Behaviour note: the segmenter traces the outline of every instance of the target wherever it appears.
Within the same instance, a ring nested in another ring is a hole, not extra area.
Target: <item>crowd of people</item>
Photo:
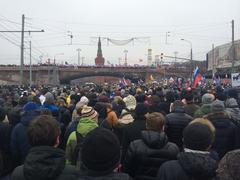
[[[36,87],[0,86],[0,180],[92,180],[132,180],[211,180],[215,179],[224,180],[236,180],[240,178],[240,115],[238,91],[232,88],[226,89],[221,87],[207,88],[197,91],[191,88],[183,89],[167,86],[145,84],[129,86],[109,85],[92,87],[88,86],[79,86],[49,87],[40,86]]]

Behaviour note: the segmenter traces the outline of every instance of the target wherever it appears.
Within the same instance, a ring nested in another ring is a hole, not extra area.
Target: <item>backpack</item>
[[[76,133],[77,145],[75,147],[72,159],[73,160],[73,164],[77,166],[77,167],[81,167],[79,165],[81,164],[79,164],[81,161],[81,151],[84,138],[80,133],[76,131]]]

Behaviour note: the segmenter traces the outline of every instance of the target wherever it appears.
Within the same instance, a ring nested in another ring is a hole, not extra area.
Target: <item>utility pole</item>
[[[215,65],[216,61],[215,63],[215,57],[214,44],[212,44],[212,80],[214,77],[215,73],[215,69],[216,63]]]
[[[24,61],[24,28],[25,20],[25,16],[23,13],[22,18],[22,24],[21,39],[21,54],[20,69],[20,83],[23,84],[23,75]]]
[[[235,52],[234,37],[234,20],[231,21],[232,25],[232,64],[231,73],[234,73],[234,69],[235,57]]]
[[[81,49],[79,48],[75,50],[78,52],[78,66],[80,66],[80,55]]]
[[[33,30],[35,31],[30,30],[26,31],[24,30],[25,24],[25,16],[23,13],[22,18],[22,29],[21,31],[17,30],[10,30],[12,31],[6,30],[0,30],[0,34],[1,32],[6,33],[21,33],[21,43],[20,50],[21,48],[20,63],[20,83],[23,84],[23,77],[24,61],[24,33],[26,32],[30,34],[30,33],[35,32],[44,32],[44,30],[37,31]]]
[[[29,42],[30,52],[30,88],[32,85],[32,54],[31,56],[32,52],[31,41]]]

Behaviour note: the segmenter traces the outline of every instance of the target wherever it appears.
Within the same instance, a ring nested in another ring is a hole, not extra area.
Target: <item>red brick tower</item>
[[[101,43],[100,37],[99,36],[98,46],[97,57],[95,59],[95,65],[98,66],[104,66],[105,59],[104,58],[102,54]]]

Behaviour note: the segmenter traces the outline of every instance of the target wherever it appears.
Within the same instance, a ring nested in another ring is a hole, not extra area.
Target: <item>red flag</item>
[[[194,83],[193,87],[196,88],[199,82],[202,81],[202,75],[200,74],[198,74],[195,79],[194,82]]]

